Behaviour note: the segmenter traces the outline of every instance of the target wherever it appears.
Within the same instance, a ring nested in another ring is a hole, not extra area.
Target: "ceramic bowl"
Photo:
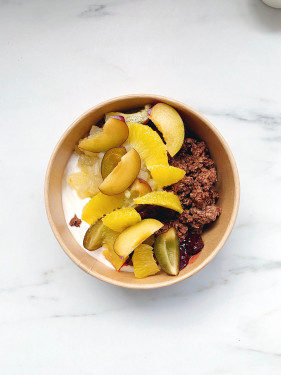
[[[140,289],[158,288],[174,284],[186,279],[198,272],[210,262],[223,247],[233,227],[237,215],[239,203],[239,179],[235,161],[227,144],[216,128],[204,117],[193,109],[182,103],[172,99],[156,95],[138,94],[140,95],[130,95],[114,98],[97,105],[79,117],[65,132],[54,149],[47,170],[45,184],[45,201],[48,218],[52,229],[58,241],[65,252],[78,266],[91,275],[103,281],[122,287]],[[188,129],[200,139],[205,141],[216,166],[218,174],[218,180],[216,188],[219,193],[219,199],[217,203],[222,209],[222,215],[203,232],[204,247],[196,261],[181,271],[178,276],[170,276],[162,272],[144,279],[137,279],[131,272],[117,272],[94,258],[83,249],[76,241],[70,232],[68,224],[65,220],[62,203],[62,181],[65,167],[79,139],[87,133],[93,124],[102,119],[105,113],[113,111],[124,111],[135,108],[141,107],[148,103],[155,103],[164,102],[174,107],[180,113]]]

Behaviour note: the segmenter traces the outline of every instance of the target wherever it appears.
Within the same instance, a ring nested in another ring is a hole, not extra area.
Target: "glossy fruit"
[[[99,191],[99,186],[102,181],[101,175],[96,175],[90,171],[83,171],[79,172],[73,173],[67,177],[67,181],[71,188],[75,189],[78,195],[81,199],[90,198],[97,194]]]
[[[175,228],[170,228],[168,231],[158,236],[156,239],[154,247],[154,253],[157,260],[162,269],[169,275],[177,275],[179,272],[180,257],[179,242],[178,236]]]
[[[134,251],[132,258],[135,276],[137,278],[144,278],[155,274],[159,272],[159,269],[155,260],[153,256],[153,248],[150,246],[146,244],[140,244]]]
[[[169,186],[176,183],[182,179],[185,175],[185,171],[182,169],[171,166],[151,166],[149,168],[152,177],[159,187],[161,188],[165,186]]]
[[[99,188],[101,192],[107,195],[115,195],[125,191],[135,180],[140,170],[141,165],[141,161],[138,153],[133,149],[132,149],[123,156],[118,164],[113,170],[105,179],[101,184]]]
[[[100,174],[100,160],[96,153],[89,153],[88,155],[84,153],[81,153],[78,160],[78,167],[80,167],[81,171],[85,172],[87,173],[92,172],[95,174]]]
[[[140,197],[152,191],[151,187],[150,186],[147,181],[143,180],[144,179],[137,178],[130,188],[131,197],[134,199],[135,198]]]
[[[102,132],[103,131],[102,128],[95,125],[93,125],[90,130],[90,131],[89,135],[92,136],[96,135],[97,134]]]
[[[129,123],[129,141],[139,154],[141,158],[147,166],[156,165],[168,165],[168,160],[166,147],[157,132],[153,131],[149,126],[136,123]]]
[[[102,242],[103,246],[111,250],[113,250],[114,243],[119,234],[119,233],[111,229],[104,225],[102,233]]]
[[[150,193],[149,193],[141,197],[134,199],[134,203],[137,204],[145,204],[156,205],[171,209],[176,211],[180,213],[182,213],[183,209],[179,200],[178,196],[171,192],[161,191],[155,191]]]
[[[99,193],[93,197],[84,207],[82,213],[82,220],[86,222],[91,225],[95,223],[99,219],[105,215],[111,212],[115,209],[122,207],[124,200],[124,194],[119,194],[114,196],[110,196],[102,194],[103,193]]]
[[[142,123],[143,124],[147,123],[149,119],[149,112],[151,108],[151,105],[149,104],[147,105],[145,105],[144,109],[134,113],[129,113],[113,112],[107,113],[105,116],[105,120],[107,121],[110,117],[115,116],[122,116],[124,117],[126,122]]]
[[[126,122],[124,116],[120,115],[114,115],[109,117],[120,120],[124,122],[125,124]]]
[[[149,237],[163,226],[163,224],[157,220],[153,219],[146,219],[126,229],[120,233],[116,240],[114,244],[114,250],[119,256],[124,257],[128,256],[134,249]]]
[[[106,215],[102,220],[104,225],[113,230],[119,232],[121,232],[128,227],[133,225],[136,224],[141,221],[141,217],[139,213],[133,208],[131,207],[127,207],[129,208],[124,208],[116,210]]]
[[[102,220],[98,220],[94,225],[90,226],[90,227],[85,234],[83,242],[83,246],[88,250],[92,251],[97,249],[101,247],[102,246],[103,238],[103,230],[104,226]]]
[[[108,261],[113,265],[116,270],[120,270],[120,269],[126,261],[128,257],[125,257],[122,259],[114,252],[113,247],[115,241],[119,234],[120,233],[116,232],[105,226],[102,233],[102,237],[103,247],[105,247],[105,249],[102,254],[103,254]]]
[[[99,154],[95,153],[89,151],[83,150],[78,147],[78,145],[75,145],[74,149],[76,154],[81,156],[82,155],[87,155],[93,157],[97,157],[98,155]]]
[[[122,266],[123,266],[126,261],[128,257],[121,259],[113,250],[109,249],[104,249],[102,253],[106,259],[110,262],[117,271],[119,271]]]
[[[102,181],[102,178],[100,172],[100,159],[97,154],[91,153],[90,152],[86,155],[84,152],[80,152],[78,160],[78,167],[80,168],[80,172],[76,172],[71,174],[67,177],[67,181],[72,188],[75,189],[79,197],[82,199],[89,197],[92,197],[99,192],[98,188]]]
[[[87,138],[81,139],[78,146],[81,150],[85,150],[97,153],[101,152],[105,152],[110,149],[114,147],[119,147],[125,142],[128,137],[129,132],[127,124],[121,120],[112,118],[109,119],[104,125],[102,129],[103,131]]]
[[[101,174],[103,179],[105,179],[113,170],[118,164],[121,160],[122,156],[126,155],[126,151],[125,147],[118,147],[110,149],[106,152],[102,160],[101,169]]]
[[[164,103],[159,103],[154,105],[151,111],[150,116],[151,120],[163,135],[166,143],[168,152],[172,157],[179,151],[182,146],[184,139],[185,135],[185,131],[183,122],[178,112],[172,107]]]

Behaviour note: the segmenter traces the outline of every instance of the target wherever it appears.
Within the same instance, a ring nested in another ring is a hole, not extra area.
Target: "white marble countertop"
[[[230,374],[281,375],[281,267],[280,239],[281,175],[281,10],[271,9],[258,0],[150,0],[105,0],[95,4],[84,0],[57,1],[37,0],[0,0],[0,57],[1,191],[0,335],[0,375],[121,374],[190,374],[195,375]],[[84,111],[107,98],[124,94],[141,92],[161,94],[183,101],[206,115],[226,138],[236,158],[241,180],[241,205],[236,225],[227,243],[217,257],[204,269],[193,277],[177,285],[159,290],[145,291],[128,290],[112,286],[95,279],[82,271],[64,254],[53,235],[46,217],[43,198],[44,176],[49,157],[59,137],[72,121]]]

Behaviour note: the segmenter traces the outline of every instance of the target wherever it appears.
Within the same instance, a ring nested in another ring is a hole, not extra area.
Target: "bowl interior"
[[[96,106],[77,119],[63,135],[55,148],[48,167],[45,186],[45,200],[48,217],[53,231],[57,239],[64,250],[77,265],[90,274],[104,281],[117,285],[130,288],[155,288],[173,284],[189,277],[205,266],[218,252],[225,242],[232,229],[237,215],[239,200],[239,181],[236,166],[231,153],[225,141],[211,123],[195,111],[182,103],[158,95],[131,95],[112,99]],[[65,220],[62,203],[62,181],[65,167],[79,139],[87,133],[92,125],[101,119],[106,112],[115,111],[123,111],[134,108],[141,107],[146,103],[165,102],[178,110],[188,129],[198,137],[206,142],[217,168],[218,176],[217,188],[220,197],[217,204],[222,208],[222,214],[202,235],[205,245],[196,261],[184,268],[177,277],[169,276],[162,271],[156,275],[143,279],[136,279],[133,273],[123,272],[118,272],[104,265],[88,254],[76,241],[72,235]]]

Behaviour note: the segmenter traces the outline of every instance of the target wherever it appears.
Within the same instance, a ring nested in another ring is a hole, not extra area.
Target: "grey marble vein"
[[[281,128],[281,114],[279,113],[270,115],[262,113],[257,113],[259,112],[254,113],[252,112],[240,113],[239,110],[235,111],[215,111],[208,109],[201,108],[201,111],[207,115],[212,116],[229,118],[244,122],[255,123],[259,123],[265,125],[268,130],[276,130],[276,128]]]
[[[245,272],[260,272],[278,269],[281,269],[281,261],[267,261],[267,262],[260,264],[249,264],[239,267],[229,269],[229,273],[231,274],[235,274],[236,275],[241,274]]]
[[[268,355],[277,357],[281,357],[281,352],[278,352],[266,351],[258,349],[243,347],[236,347],[238,350],[251,352],[260,354],[269,356]]]
[[[90,5],[84,10],[80,13],[79,13],[78,17],[83,18],[89,18],[98,17],[107,16],[111,14],[107,9],[107,5],[103,4],[94,4]]]

